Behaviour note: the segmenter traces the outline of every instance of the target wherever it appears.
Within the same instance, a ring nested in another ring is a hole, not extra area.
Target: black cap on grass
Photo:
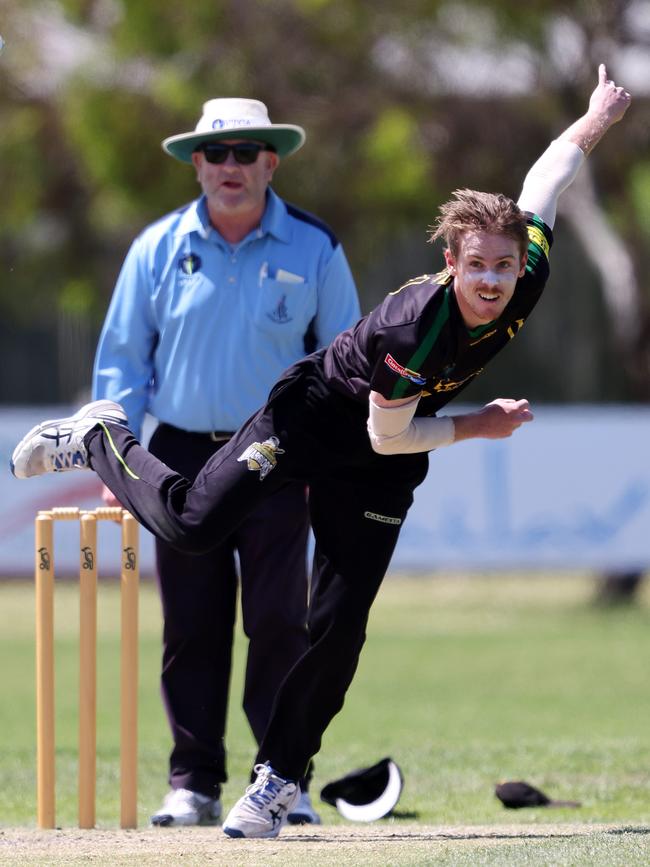
[[[505,781],[495,785],[495,794],[505,807],[514,809],[528,807],[570,807],[575,808],[581,806],[581,802],[553,800],[537,788],[523,781]]]
[[[356,821],[373,821],[389,814],[398,802],[403,786],[403,779],[400,769],[393,760],[387,757],[369,767],[355,770],[341,778],[325,785],[320,794],[321,800],[337,808],[343,817]]]

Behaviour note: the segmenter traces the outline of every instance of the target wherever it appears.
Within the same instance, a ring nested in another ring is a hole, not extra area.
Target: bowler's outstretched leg
[[[83,407],[72,417],[46,421],[32,429],[14,450],[11,463],[12,472],[19,478],[75,469],[93,469],[126,509],[146,528],[157,537],[182,550],[198,553],[209,550],[229,536],[244,518],[263,499],[287,483],[289,477],[276,456],[284,453],[273,430],[272,410],[259,410],[226,446],[209,459],[193,484],[171,469],[141,446],[126,425],[126,418],[120,406],[110,401],[97,401]]]

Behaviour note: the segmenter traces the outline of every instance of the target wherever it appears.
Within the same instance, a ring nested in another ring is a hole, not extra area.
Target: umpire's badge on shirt
[[[262,481],[277,464],[277,456],[286,452],[279,447],[279,439],[273,435],[261,443],[255,442],[248,446],[238,459],[239,462],[243,461],[247,461],[247,466],[249,470],[259,472]]]
[[[289,315],[289,313],[286,301],[287,296],[284,293],[273,310],[267,313],[267,317],[278,324],[284,324],[292,321],[293,317]]]
[[[201,269],[202,262],[199,256],[193,253],[189,253],[181,258],[178,263],[179,270],[184,274],[188,276],[192,276]]]

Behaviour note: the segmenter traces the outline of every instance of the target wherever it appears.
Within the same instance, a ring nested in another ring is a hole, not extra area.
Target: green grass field
[[[468,862],[459,858],[435,863],[635,863],[637,848],[650,852],[650,834],[641,833],[650,823],[650,600],[647,589],[636,606],[605,610],[592,605],[593,583],[589,576],[443,577],[423,579],[392,577],[387,579],[373,611],[361,664],[344,709],[326,733],[312,788],[315,796],[326,781],[390,754],[404,771],[405,787],[394,818],[363,829],[444,826],[540,826],[558,823],[611,823],[638,829],[634,839],[614,841],[622,862],[590,851],[589,860],[562,860],[557,852],[546,861],[483,861],[477,848]],[[32,585],[10,581],[0,585],[0,657],[3,661],[0,717],[0,843],[3,828],[35,827],[34,610]],[[165,793],[169,737],[158,693],[161,620],[157,595],[151,582],[143,582],[140,603],[139,821],[143,827]],[[99,589],[98,780],[97,823],[100,828],[116,828],[118,813],[119,695],[118,586],[108,581]],[[63,582],[57,586],[57,825],[70,828],[76,824],[77,654],[78,593],[73,583]],[[255,748],[239,705],[245,646],[238,640],[228,736],[231,779],[224,792],[225,809],[242,793]],[[582,800],[582,809],[506,811],[493,795],[494,783],[504,778],[528,780],[554,797]],[[320,805],[326,826],[350,827],[331,807]],[[560,840],[536,840],[534,834],[526,847],[528,859],[537,847],[567,846]],[[427,860],[374,862],[365,857],[357,863],[434,863]]]

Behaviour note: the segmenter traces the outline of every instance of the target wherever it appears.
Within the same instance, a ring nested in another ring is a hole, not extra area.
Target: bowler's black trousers
[[[190,554],[156,539],[156,561],[164,620],[161,689],[173,739],[168,776],[173,788],[185,788],[217,799],[227,775],[224,741],[239,583],[243,628],[249,640],[242,705],[258,745],[262,740],[270,717],[274,697],[286,673],[308,647],[307,617],[308,585],[306,556],[309,524],[305,484],[292,481],[260,503],[228,538],[208,553]],[[191,481],[214,454],[228,441],[214,442],[208,434],[191,433],[163,423],[155,429],[148,446],[150,452]],[[239,558],[239,577],[234,554]]]
[[[381,456],[372,452],[366,431],[367,407],[337,393],[323,380],[322,351],[307,357],[289,369],[273,389],[266,405],[243,425],[226,446],[209,459],[192,484],[143,449],[128,430],[118,425],[96,426],[85,437],[91,465],[124,506],[154,534],[183,551],[208,551],[228,537],[262,500],[294,479],[310,485],[310,512],[316,547],[309,625],[311,646],[287,674],[276,696],[272,715],[259,749],[258,760],[268,761],[283,777],[299,779],[319,749],[324,731],[341,706],[355,671],[364,641],[369,610],[390,562],[401,525],[412,502],[414,488],[424,480],[428,465],[427,454]],[[254,462],[239,460],[248,447],[273,437],[280,441],[276,464],[263,479]]]

